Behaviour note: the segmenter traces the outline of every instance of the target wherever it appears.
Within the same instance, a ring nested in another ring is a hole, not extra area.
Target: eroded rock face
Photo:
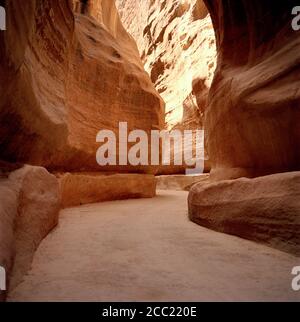
[[[30,267],[34,253],[42,240],[57,224],[60,205],[60,198],[58,181],[55,176],[48,173],[46,169],[39,167],[25,166],[13,172],[6,178],[2,177],[0,183],[0,263],[6,270],[10,288],[14,288],[22,279]]]
[[[50,169],[57,169],[71,171],[94,170],[107,170],[96,163],[96,151],[99,146],[96,142],[96,135],[101,129],[117,130],[119,121],[127,121],[129,129],[138,128],[148,131],[163,127],[164,111],[162,100],[155,90],[148,75],[143,68],[135,42],[126,32],[120,21],[113,0],[94,0],[85,15],[73,12],[73,1],[48,0],[42,1],[7,1],[6,2],[7,17],[7,32],[0,34],[0,89],[2,97],[0,104],[0,158],[12,162],[16,161],[44,166]],[[129,168],[123,171],[135,171]]]
[[[168,128],[193,129],[203,127],[203,117],[207,101],[208,91],[214,74],[216,54],[214,30],[207,10],[202,0],[191,0],[187,1],[177,0],[144,0],[117,0],[116,2],[123,24],[137,42],[145,67],[157,89],[166,103],[166,124]]]
[[[297,5],[297,1],[292,0],[279,2],[252,0],[237,1],[205,0],[213,21],[217,40],[218,61],[216,73],[209,95],[209,104],[206,114],[205,125],[208,148],[213,170],[211,175],[217,180],[245,176],[249,177],[287,171],[300,170],[300,152],[299,148],[300,134],[300,80],[299,76],[300,68],[300,35],[291,28],[292,14],[292,8]]]
[[[226,180],[213,183],[198,183],[192,187],[189,196],[189,215],[191,220],[203,226],[219,231],[239,236],[245,238],[264,243],[268,245],[294,254],[300,256],[300,172],[292,172],[290,173],[276,174],[268,176],[251,179],[244,178],[233,180]]]
[[[206,132],[207,146],[212,168],[211,177],[212,182],[205,185],[197,184],[191,189],[189,197],[189,213],[192,220],[209,228],[265,243],[274,247],[299,255],[300,243],[299,229],[300,221],[299,185],[299,173],[288,173],[250,179],[240,179],[229,181],[222,181],[222,179],[233,179],[243,177],[255,177],[275,173],[299,170],[300,166],[299,144],[300,138],[300,94],[299,90],[300,46],[299,34],[292,30],[291,23],[292,19],[291,12],[297,1],[292,0],[281,2],[250,0],[237,1],[205,0],[212,18],[216,34],[218,58],[216,73],[210,90],[204,125]]]
[[[92,173],[88,174],[72,174],[68,173],[63,175],[59,178],[60,186],[60,191],[62,199],[62,207],[67,208],[92,203],[117,200],[139,198],[151,198],[156,196],[156,181],[154,175],[134,174],[97,175]]]

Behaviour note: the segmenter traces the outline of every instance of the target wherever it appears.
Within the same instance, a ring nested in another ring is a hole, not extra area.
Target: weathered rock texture
[[[59,178],[60,184],[60,190],[62,201],[62,206],[66,208],[86,204],[107,201],[127,199],[138,198],[151,198],[155,196],[156,192],[156,181],[154,175],[132,174],[100,175],[89,174],[65,174]]]
[[[57,223],[60,206],[59,188],[58,181],[55,176],[50,174],[43,168],[36,167],[26,166],[9,174],[7,178],[2,177],[0,180],[0,265],[6,269],[8,279],[9,279],[10,288],[14,288],[21,280],[23,276],[30,267],[33,255],[38,246],[41,241]]]
[[[292,0],[275,3],[271,1],[248,0],[238,1],[205,0],[214,25],[218,57],[216,73],[210,89],[204,124],[206,135],[208,151],[212,167],[211,178],[215,183],[193,185],[189,197],[189,213],[192,220],[213,229],[262,242],[299,255],[300,251],[299,225],[300,225],[299,173],[287,173],[253,179],[241,179],[234,181],[222,181],[222,179],[233,179],[243,177],[255,177],[275,173],[300,170],[300,152],[299,148],[300,134],[300,42],[299,35],[291,28],[291,10],[298,2]]]
[[[146,70],[149,74],[156,88],[163,98],[166,104],[166,122],[168,128],[188,128],[192,129],[202,127],[204,111],[206,106],[208,91],[214,74],[216,54],[215,39],[212,23],[207,10],[202,0],[190,0],[186,1],[178,0],[117,0],[116,2],[124,25],[137,42]]]
[[[300,137],[300,80],[299,76],[300,68],[300,35],[291,28],[292,17],[291,12],[293,7],[297,5],[297,1],[291,0],[278,2],[254,0],[233,1],[205,0],[211,15],[216,33],[218,57],[216,74],[209,95],[209,105],[206,112],[205,127],[208,146],[208,151],[213,168],[212,175],[216,179],[224,179],[237,178],[243,176],[254,176],[296,170],[300,170],[300,151],[299,147]]]
[[[134,40],[127,34],[120,21],[113,0],[94,0],[85,15],[73,13],[73,1],[49,0],[26,1],[8,0],[6,4],[7,16],[7,31],[0,34],[0,158],[12,162],[21,162],[44,166],[50,169],[77,170],[105,170],[97,165],[95,155],[100,144],[96,144],[96,135],[100,129],[116,130],[119,121],[127,121],[129,129],[136,128],[147,130],[163,127],[164,113],[163,104],[143,66]]]
[[[264,243],[271,246],[294,254],[300,256],[300,172],[292,172],[290,173],[278,174],[252,179],[243,178],[234,180],[226,180],[208,184],[197,184],[192,187],[189,196],[189,213],[191,220],[203,226],[223,232]]]

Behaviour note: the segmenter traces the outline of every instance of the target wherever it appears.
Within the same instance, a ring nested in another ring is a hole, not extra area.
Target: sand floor
[[[187,215],[187,192],[163,191],[155,199],[147,199],[107,202],[62,210],[59,225],[41,244],[35,256],[31,270],[20,285],[9,293],[9,301],[190,301],[223,300],[227,301],[238,300],[300,300],[300,294],[291,290],[292,277],[291,272],[293,266],[300,265],[300,260],[288,254],[239,238],[214,232],[201,227],[189,221]]]

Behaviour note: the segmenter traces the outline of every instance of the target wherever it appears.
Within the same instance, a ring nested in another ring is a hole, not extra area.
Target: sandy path
[[[32,269],[22,284],[10,293],[10,301],[44,301],[89,300],[93,301],[178,300],[190,301],[215,300],[300,300],[300,293],[291,291],[291,269],[300,262],[292,256],[276,250],[234,237],[207,230],[188,221],[186,204],[187,194],[183,192],[160,192],[158,197],[150,199],[109,202],[69,209],[62,211],[59,227],[44,240],[35,256]]]

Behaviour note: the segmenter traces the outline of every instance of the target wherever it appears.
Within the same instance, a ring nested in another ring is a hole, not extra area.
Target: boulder
[[[58,181],[55,176],[48,173],[46,169],[39,167],[25,166],[10,173],[7,178],[1,177],[0,183],[0,265],[6,269],[8,279],[10,288],[14,288],[30,268],[34,252],[37,248],[44,237],[57,225],[60,206],[59,186]]]
[[[191,188],[188,200],[189,214],[191,220],[201,225],[214,230],[234,235],[259,242],[294,254],[300,256],[300,172],[292,172],[260,177],[254,179],[242,178],[234,180],[227,180],[204,184],[200,183],[195,185]]]

